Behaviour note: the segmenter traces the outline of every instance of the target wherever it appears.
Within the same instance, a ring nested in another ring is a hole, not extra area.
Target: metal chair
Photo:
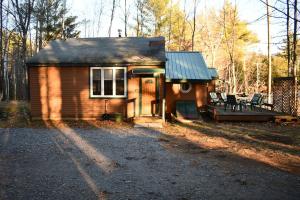
[[[228,105],[232,106],[231,107],[231,111],[236,111],[236,108],[239,106],[240,111],[242,111],[242,106],[236,99],[235,95],[227,95],[227,100],[224,104],[224,109],[226,112],[227,106]]]
[[[251,110],[254,110],[256,106],[262,105],[261,104],[263,101],[262,95],[257,93],[255,93],[252,98],[250,102],[247,102],[247,105],[250,105]]]
[[[211,92],[209,93],[210,95],[210,102],[215,105],[219,104],[220,102],[220,100],[215,92]]]
[[[224,104],[227,102],[227,96],[225,92],[222,92],[221,94],[220,92],[221,100]]]

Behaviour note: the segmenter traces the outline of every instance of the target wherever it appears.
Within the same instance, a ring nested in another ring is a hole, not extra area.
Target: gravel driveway
[[[161,132],[147,129],[85,129],[64,127],[66,128],[55,129],[39,128],[41,129],[21,128],[0,129],[0,199],[73,199],[219,199],[300,199],[300,177],[296,175],[287,173],[257,162],[219,151],[201,151],[183,152],[168,148],[160,138]]]

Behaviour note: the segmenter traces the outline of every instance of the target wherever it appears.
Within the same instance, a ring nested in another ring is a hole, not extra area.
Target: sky
[[[70,14],[78,16],[78,21],[81,22],[79,28],[81,31],[80,37],[103,37],[108,36],[108,29],[110,18],[112,3],[113,0],[67,0],[67,6],[70,10]],[[266,6],[258,0],[231,0],[232,3],[236,3],[240,19],[246,21],[249,25],[249,29],[256,33],[260,42],[256,45],[252,47],[252,51],[258,51],[262,53],[267,53],[267,20],[265,16],[266,12]],[[272,44],[271,49],[272,53],[278,52],[280,47],[279,43],[283,38],[278,36],[284,35],[284,26],[276,19],[272,18],[270,27],[271,33],[271,40]],[[112,29],[112,36],[114,37],[118,36],[118,29],[124,29],[122,5],[125,0],[120,0],[120,5],[116,10],[115,16]],[[221,9],[225,0],[200,0],[197,9],[197,13],[205,12],[205,8],[215,7],[217,9]],[[103,13],[101,17],[101,29],[97,31],[97,20],[101,1],[103,4]],[[187,0],[187,5],[190,5],[189,11],[192,12],[193,0]],[[129,10],[132,18],[133,8],[132,6]],[[127,0],[128,4],[129,4],[135,0]],[[274,0],[270,0],[270,4],[274,4]],[[129,36],[134,36],[134,33],[129,33]],[[182,2],[185,0],[172,0]]]

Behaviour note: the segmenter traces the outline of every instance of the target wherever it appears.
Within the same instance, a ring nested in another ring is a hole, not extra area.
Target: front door
[[[154,111],[155,107],[156,90],[155,78],[141,78],[141,114],[144,115],[152,115]]]

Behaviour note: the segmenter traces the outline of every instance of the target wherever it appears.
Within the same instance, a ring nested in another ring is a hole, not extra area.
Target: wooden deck
[[[251,110],[248,108],[247,110],[239,111],[231,111],[231,109],[230,108],[225,111],[223,106],[215,106],[209,105],[208,108],[208,112],[209,114],[214,120],[219,121],[240,121],[259,122],[263,122],[270,121],[274,120],[274,116],[278,116],[285,115],[285,114],[280,113],[261,108],[256,108],[255,110]]]

